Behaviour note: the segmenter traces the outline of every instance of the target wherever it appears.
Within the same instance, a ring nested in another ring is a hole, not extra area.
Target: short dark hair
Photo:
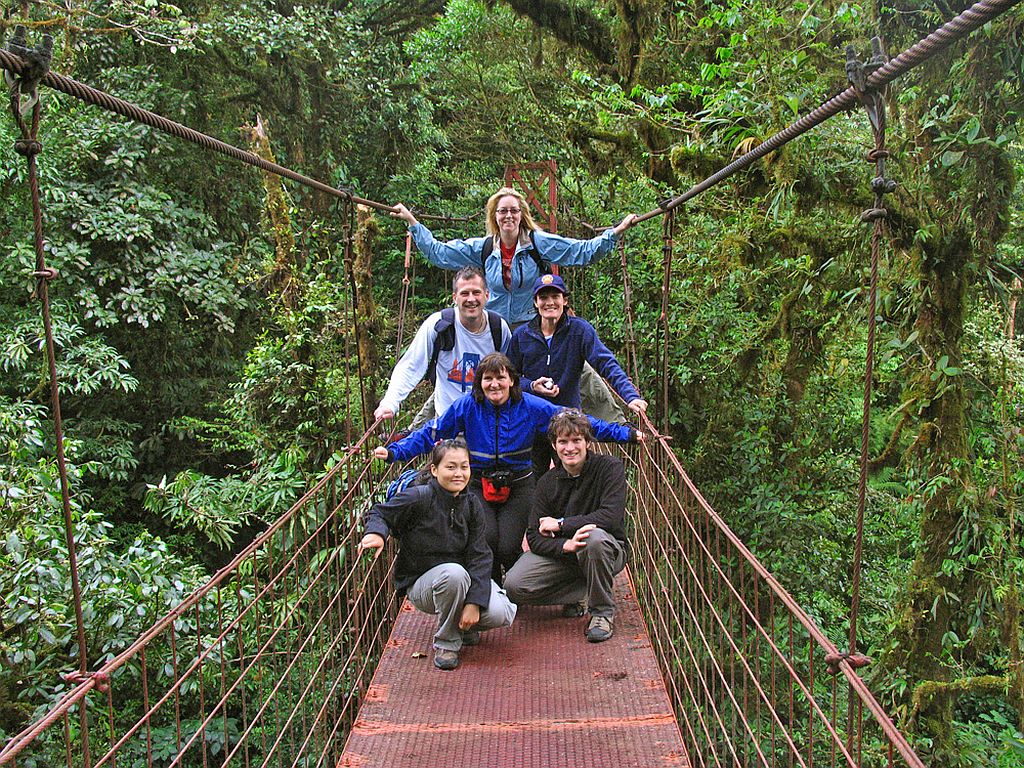
[[[590,421],[586,414],[576,408],[568,408],[560,411],[551,418],[547,431],[547,437],[553,446],[559,436],[581,435],[588,444],[594,440]]]
[[[489,290],[487,284],[486,276],[480,268],[475,266],[468,266],[462,268],[457,271],[453,278],[452,289],[454,294],[457,289],[457,284],[461,281],[466,281],[478,278],[482,281],[485,290]]]
[[[522,393],[519,375],[509,358],[501,352],[493,352],[483,357],[474,370],[474,379],[472,387],[472,394],[477,403],[485,402],[486,397],[482,389],[481,381],[484,375],[489,375],[499,374],[503,371],[507,371],[512,383],[510,394],[510,400],[515,403],[522,399]]]
[[[441,440],[436,443],[431,451],[429,459],[429,465],[439,466],[448,452],[455,450],[462,450],[469,454],[469,449],[465,440],[461,435],[454,438]]]

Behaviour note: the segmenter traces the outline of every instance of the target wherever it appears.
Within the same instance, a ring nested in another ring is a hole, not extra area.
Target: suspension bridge
[[[201,587],[100,668],[90,669],[61,436],[59,389],[48,303],[47,284],[58,276],[46,266],[36,162],[40,111],[38,100],[26,120],[15,88],[11,107],[23,135],[16,148],[27,159],[34,218],[38,289],[47,341],[56,446],[76,613],[80,668],[68,674],[60,701],[0,749],[0,765],[316,766],[429,765],[760,766],[924,766],[858,674],[867,660],[856,651],[856,617],[861,533],[857,533],[850,644],[837,647],[747,548],[702,496],[654,424],[641,415],[641,427],[653,438],[621,450],[629,478],[633,560],[617,584],[622,612],[616,637],[596,648],[584,644],[579,623],[555,617],[551,609],[523,609],[514,627],[489,633],[456,673],[438,673],[429,665],[430,619],[401,606],[390,584],[393,551],[376,558],[357,554],[361,513],[379,498],[395,470],[372,460],[372,449],[388,437],[380,421],[350,443],[339,462],[287,512]],[[983,0],[890,61],[877,54],[869,67],[852,66],[852,86],[690,190],[638,219],[665,218],[665,282],[671,280],[672,215],[684,202],[836,114],[862,103],[871,115],[876,144],[869,158],[884,183],[884,106],[878,94],[887,83],[1017,4],[1013,0]],[[354,204],[394,210],[317,181],[47,70],[48,56],[23,46],[0,51],[0,65],[20,78],[23,93],[42,84]],[[879,183],[865,220],[873,223],[872,288],[877,280],[878,242],[888,184]],[[866,460],[862,462],[858,529],[862,530]],[[865,423],[870,396],[870,355],[865,390]]]

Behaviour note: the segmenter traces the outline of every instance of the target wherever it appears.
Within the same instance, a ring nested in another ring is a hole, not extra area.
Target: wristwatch
[[[560,533],[561,532],[563,528],[564,518],[563,516],[562,518],[558,518],[556,521],[558,525],[558,529]]]

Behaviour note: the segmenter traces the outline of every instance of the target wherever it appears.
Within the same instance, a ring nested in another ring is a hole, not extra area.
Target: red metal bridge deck
[[[521,607],[513,627],[484,633],[481,645],[462,650],[460,667],[452,673],[433,668],[431,643],[436,620],[404,604],[345,748],[340,765],[355,768],[374,766],[429,768],[468,766],[540,768],[583,766],[615,768],[688,765],[678,726],[629,582],[621,575],[616,585],[618,608],[614,638],[601,644],[589,644],[582,635],[587,619],[562,619],[557,607]]]

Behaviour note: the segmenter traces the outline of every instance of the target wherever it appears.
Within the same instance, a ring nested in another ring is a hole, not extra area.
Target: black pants
[[[560,462],[546,434],[536,435],[531,452],[531,459],[533,467],[534,480],[537,481],[552,468],[552,461],[555,467],[560,466]]]
[[[530,508],[532,504],[535,481],[532,475],[513,482],[510,496],[507,501],[500,503],[492,503],[484,500],[479,480],[474,479],[470,485],[470,489],[481,501],[487,528],[486,534],[488,543],[494,555],[492,577],[498,584],[502,584],[502,569],[508,571],[522,553],[522,542],[528,524]]]

